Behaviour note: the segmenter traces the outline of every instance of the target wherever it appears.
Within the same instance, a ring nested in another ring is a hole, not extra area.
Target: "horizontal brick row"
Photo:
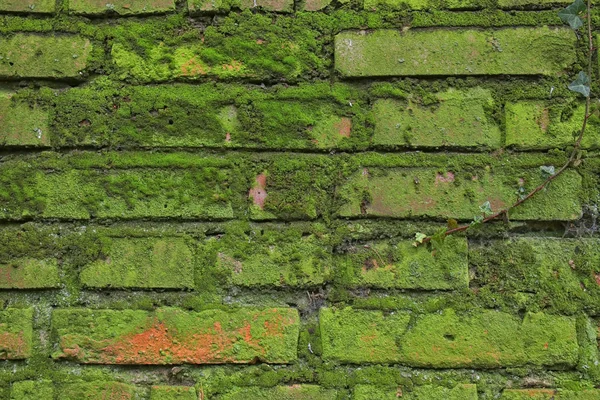
[[[416,321],[409,326],[411,314],[397,311],[386,315],[379,311],[367,311],[348,308],[340,309],[325,308],[320,311],[320,326],[323,343],[323,358],[346,363],[401,363],[417,367],[444,368],[477,367],[487,368],[532,365],[554,368],[573,367],[577,364],[579,350],[574,318],[536,313],[529,313],[521,320],[509,314],[493,311],[480,311],[462,316],[449,309],[441,313],[417,316]]]
[[[407,95],[407,99],[383,98],[375,94],[371,95],[372,106],[365,104],[369,101],[357,88],[347,84],[325,85],[319,83],[298,88],[250,89],[235,85],[164,85],[148,87],[128,86],[119,90],[84,87],[55,92],[53,96],[34,102],[20,100],[20,93],[0,92],[0,145],[8,147],[33,147],[114,146],[147,148],[152,147],[209,147],[231,149],[242,148],[272,150],[309,150],[320,152],[330,149],[353,151],[369,149],[385,150],[442,148],[480,150],[508,147],[523,150],[543,150],[564,147],[574,142],[573,134],[580,131],[585,105],[575,105],[570,101],[511,101],[504,103],[505,131],[490,110],[499,108],[492,91],[479,87],[462,90],[452,89],[436,93],[426,102],[415,94]],[[600,143],[593,135],[587,135],[583,143],[584,148],[597,148]],[[596,128],[596,124],[592,119],[589,126]],[[52,107],[41,105],[51,101]],[[201,117],[204,124],[195,123]],[[370,90],[377,93],[375,84]]]
[[[297,310],[281,308],[263,309],[242,309],[229,311],[211,310],[200,312],[186,312],[178,309],[165,308],[150,312],[129,310],[125,311],[78,309],[54,310],[52,317],[52,326],[58,340],[59,350],[53,354],[53,358],[74,360],[81,363],[102,364],[145,364],[152,365],[175,364],[205,364],[266,362],[275,364],[293,362],[297,357],[297,345],[299,329],[299,316]]]
[[[540,165],[540,158],[530,158],[533,163],[519,168],[528,158],[504,157],[500,166],[495,159],[470,158],[484,167],[424,168],[401,166],[414,162],[413,156],[406,158],[371,154],[354,158],[302,155],[291,158],[284,155],[271,155],[262,159],[252,158],[243,155],[194,157],[187,154],[153,155],[143,156],[139,153],[79,153],[67,158],[49,154],[45,158],[7,161],[0,166],[5,177],[0,186],[6,195],[4,208],[0,210],[0,219],[15,220],[34,218],[49,218],[65,220],[166,218],[208,220],[223,220],[241,216],[234,210],[248,210],[250,218],[256,220],[311,220],[323,215],[346,217],[382,217],[405,218],[424,217],[470,219],[482,213],[479,208],[486,200],[497,211],[515,202],[520,194],[526,193],[544,181],[544,170],[552,165]],[[511,212],[510,217],[515,220],[576,220],[581,212],[582,177],[576,171],[567,171],[555,180],[544,193]],[[467,163],[470,157],[458,156]],[[438,157],[438,162],[451,159]]]
[[[335,68],[343,77],[427,76],[503,75],[507,74],[522,75],[557,75],[575,61],[575,38],[567,28],[516,28],[491,31],[469,30],[410,30],[401,33],[396,30],[377,30],[372,32],[352,31],[343,32],[335,36]]]
[[[353,391],[353,400],[368,400],[372,399],[385,400],[394,400],[398,398],[413,400],[440,399],[453,400],[478,400],[477,387],[473,384],[462,384],[451,388],[447,388],[442,386],[426,385],[420,386],[408,391],[400,386],[394,387],[384,387],[372,385],[357,385]]]
[[[90,16],[134,15],[153,14],[175,11],[175,0],[112,0],[109,4],[104,0],[70,0],[67,4],[67,11],[72,14]],[[221,13],[228,12],[232,9],[250,9],[259,8],[266,11],[287,12],[295,11],[293,1],[260,0],[255,2],[240,0],[235,1],[219,0],[187,0],[187,6],[191,14],[208,14],[217,12]],[[441,3],[427,0],[365,0],[364,5],[365,10],[375,11],[381,8],[388,9],[402,10],[408,7],[413,10],[441,9],[460,10],[482,9],[484,4],[475,0],[447,0]],[[0,12],[39,13],[55,13],[55,0],[0,0]],[[557,3],[569,3],[569,1],[561,0],[556,1],[542,0],[500,0],[497,5],[504,9],[512,9],[529,6],[542,7],[547,7]],[[331,4],[330,0],[321,1],[309,0],[300,6],[300,11],[319,11]]]
[[[47,260],[39,260],[30,258],[12,259],[10,263],[0,263],[0,289],[45,289],[58,288],[60,284],[59,269],[56,260],[51,259]]]

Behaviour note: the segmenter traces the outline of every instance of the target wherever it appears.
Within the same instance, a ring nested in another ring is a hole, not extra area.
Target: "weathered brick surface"
[[[299,399],[324,400],[336,398],[337,391],[333,389],[324,388],[314,385],[299,384],[288,386],[280,386],[272,388],[263,388],[253,387],[235,388],[221,397],[224,400],[264,399],[279,399],[286,400]]]
[[[371,32],[343,32],[335,36],[335,68],[343,77],[413,76],[440,75],[496,75],[503,74],[526,75],[554,75],[559,73],[575,61],[575,38],[567,28],[513,28],[485,32],[474,30],[409,30],[401,34],[397,31],[387,30],[378,30]]]
[[[393,400],[400,398],[411,400],[443,399],[452,400],[478,400],[476,385],[470,384],[461,384],[452,388],[448,388],[440,386],[426,385],[414,388],[410,390],[401,386],[395,387],[384,387],[372,385],[358,385],[354,388],[353,395],[353,400],[367,400],[371,399],[388,400]]]
[[[67,400],[86,399],[120,399],[127,400],[136,398],[136,388],[132,385],[119,382],[107,381],[97,381],[93,382],[89,382],[64,385],[59,393],[59,398]]]
[[[597,399],[600,395],[600,391],[592,389],[577,391],[566,390],[546,389],[507,389],[503,391],[501,398],[503,400],[524,400],[528,399],[545,400],[562,400],[566,399],[579,400],[590,400]]]
[[[358,287],[363,286],[378,288],[422,289],[429,290],[443,290],[464,288],[468,287],[467,242],[462,238],[448,238],[447,250],[439,253],[433,253],[425,247],[415,248],[411,241],[406,240],[398,242],[380,243],[369,244],[353,249],[345,255],[336,258],[336,270],[345,271],[349,278],[349,285]]]
[[[53,0],[0,0],[0,12],[11,12],[42,13],[40,14],[49,13],[53,13],[55,10],[56,2]]]
[[[5,360],[16,360],[30,358],[32,351],[32,340],[33,332],[32,328],[33,318],[33,310],[30,308],[26,309],[8,308],[0,312],[0,359]]]
[[[294,7],[294,2],[290,0],[188,0],[188,8],[191,14],[202,13],[227,12],[232,8],[247,9],[259,9],[267,11],[284,12],[292,12]]]
[[[0,90],[0,145],[5,146],[45,146],[49,144],[49,128],[47,112],[36,106],[31,107],[29,105],[11,102],[11,93]]]
[[[86,68],[92,49],[90,40],[78,36],[66,35],[47,36],[28,34],[16,34],[0,43],[0,78],[80,78],[82,73]]]
[[[68,10],[75,14],[87,15],[108,14],[115,13],[119,15],[142,14],[150,14],[166,12],[175,10],[175,0],[112,0],[108,2],[104,0],[69,0],[68,5]]]
[[[25,258],[15,259],[7,263],[0,264],[0,289],[43,289],[56,288],[60,286],[59,268],[57,264],[56,260],[41,260]]]
[[[449,170],[442,172],[438,169],[408,168],[387,170],[376,168],[364,168],[352,176],[342,188],[341,193],[346,200],[339,212],[341,216],[348,217],[352,216],[419,217],[423,216],[447,218],[470,219],[480,214],[479,206],[488,200],[493,210],[499,211],[516,201],[516,193],[519,186],[533,188],[541,183],[543,179],[539,169],[521,170],[519,176],[507,176],[501,172],[495,173],[485,169],[477,171],[463,172]],[[567,171],[541,196],[535,198],[522,207],[511,213],[510,218],[518,220],[572,220],[580,217],[581,207],[577,192],[581,187],[581,178],[576,172]]]
[[[418,315],[413,326],[409,326],[410,314],[399,312],[384,316],[381,312],[346,309],[323,309],[320,314],[321,332],[323,340],[323,354],[325,358],[350,363],[373,362],[391,362],[423,367],[443,368],[482,367],[488,368],[510,366],[532,365],[554,367],[574,366],[578,359],[578,345],[574,318],[547,315],[542,313],[528,313],[523,320],[509,314],[493,311],[481,311],[470,315],[462,316],[449,309],[440,314]]]
[[[298,339],[299,319],[297,310],[284,308],[256,309],[241,309],[233,311],[210,310],[196,313],[166,307],[153,313],[131,310],[119,311],[109,310],[67,309],[53,311],[53,327],[56,333],[60,350],[52,356],[56,359],[69,359],[84,363],[117,364],[194,364],[249,363],[258,360],[271,363],[288,363],[297,359],[296,344]]]
[[[467,91],[450,90],[436,95],[438,102],[437,107],[431,105],[423,106],[411,98],[406,102],[389,99],[377,100],[373,107],[375,123],[375,130],[372,143],[378,147],[392,148],[399,147],[483,147],[496,148],[501,146],[501,132],[498,126],[486,113],[486,109],[493,105],[493,100],[490,92],[478,88]]]
[[[142,238],[134,239],[114,238],[104,251],[105,258],[95,261],[82,269],[80,276],[81,283],[86,287],[95,288],[155,288],[188,289],[194,287],[194,269],[193,256],[190,248],[182,238]]]

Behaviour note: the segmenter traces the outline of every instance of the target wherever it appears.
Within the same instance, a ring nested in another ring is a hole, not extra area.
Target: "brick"
[[[55,7],[56,3],[55,0],[0,0],[0,12],[14,12],[39,13],[52,13],[55,11]]]
[[[436,94],[437,104],[424,106],[419,104],[418,100],[410,97],[407,103],[391,99],[381,99],[374,102],[373,110],[375,127],[372,145],[379,147],[470,147],[496,148],[502,145],[500,129],[486,112],[494,104],[490,91],[479,88],[466,91],[459,91],[451,89],[445,92]]]
[[[41,260],[26,258],[15,259],[8,263],[0,264],[0,289],[47,289],[60,287],[59,269],[56,260]]]
[[[216,168],[209,168],[190,171],[182,169],[178,170],[148,169],[137,171],[118,170],[106,171],[90,170],[84,171],[72,170],[62,173],[38,175],[37,191],[46,202],[42,217],[64,219],[115,218],[127,219],[153,217],[223,219],[234,217],[230,203],[226,200],[224,191],[219,187],[219,183],[226,185],[227,173]]]
[[[11,390],[11,400],[54,400],[54,387],[52,381],[46,380],[35,381],[29,380],[31,381],[22,381],[13,383]]]
[[[22,309],[8,308],[0,312],[0,360],[12,360],[25,359],[31,357],[32,351],[32,344],[33,330],[32,326],[33,320],[33,309]]]
[[[93,382],[89,382],[65,385],[61,391],[59,398],[62,400],[82,400],[86,399],[93,400],[97,399],[116,400],[124,400],[137,399],[136,394],[136,389],[134,386],[123,383],[110,381],[97,381]]]
[[[384,400],[396,400],[401,397],[404,400],[427,400],[434,399],[457,400],[477,400],[478,398],[476,385],[470,384],[461,384],[451,388],[430,385],[416,386],[409,390],[400,386],[396,387],[381,387],[370,385],[356,385],[353,392],[353,400],[369,400],[373,399]]]
[[[221,396],[220,399],[225,400],[244,400],[248,399],[265,400],[292,400],[296,399],[313,400],[328,400],[336,398],[337,390],[323,388],[315,385],[305,384],[297,384],[289,386],[277,386],[272,388],[250,387],[237,387]]]
[[[92,288],[153,288],[176,289],[188,289],[194,287],[194,266],[191,251],[184,239],[171,237],[158,239],[150,238],[114,238],[103,252],[107,256],[103,259],[97,260],[82,269],[80,276],[80,281],[84,286]]]
[[[357,91],[345,85],[333,85],[318,83],[296,88],[263,89],[230,84],[216,86],[212,84],[192,85],[180,84],[172,85],[126,86],[117,90],[83,86],[61,92],[55,99],[52,145],[57,147],[82,145],[97,147],[203,147],[285,149],[320,149],[366,147],[370,133],[364,126],[365,113],[362,109]]]
[[[229,12],[232,8],[249,9],[259,8],[267,11],[284,12],[293,12],[293,8],[294,4],[293,0],[188,0],[188,6],[189,12],[193,14],[204,13]]]
[[[318,11],[322,10],[331,4],[332,0],[305,0],[301,5],[300,7],[300,11]]]
[[[593,314],[598,313],[600,309],[600,287],[598,283],[600,272],[597,267],[600,263],[600,243],[594,239],[521,238],[513,238],[509,240],[487,241],[486,246],[475,244],[469,247],[469,262],[474,271],[474,284],[490,294],[499,291],[507,294],[516,292],[535,293],[535,299],[546,307],[562,313],[571,314],[584,310]]]
[[[60,350],[52,355],[56,359],[67,359],[89,364],[144,364],[148,365],[191,364],[252,363],[258,361],[277,364],[293,362],[297,357],[297,345],[299,329],[299,316],[297,310],[284,308],[258,309],[243,308],[229,311],[217,310],[208,310],[201,312],[188,312],[171,308],[163,308],[153,312],[130,310],[116,311],[110,310],[69,309],[54,310],[51,323],[55,330]]]
[[[247,235],[240,236],[227,234],[223,237],[213,238],[199,251],[203,253],[214,252],[214,262],[217,268],[230,276],[230,284],[247,287],[304,287],[319,286],[330,280],[333,272],[331,254],[322,242],[328,239],[326,235],[309,234],[300,230],[289,230],[283,231],[266,229],[262,229],[258,232],[254,231]]]
[[[395,288],[403,289],[443,290],[465,288],[469,285],[468,269],[467,244],[466,239],[462,238],[449,237],[445,243],[444,251],[433,253],[424,246],[416,248],[412,245],[412,241],[388,242],[380,242],[359,247],[355,250],[343,256],[336,257],[336,270],[346,272],[344,275],[351,286],[363,286],[387,289]]]
[[[92,45],[88,39],[70,35],[58,36],[43,36],[28,34],[16,34],[0,43],[0,78],[79,78],[81,74],[86,68],[92,49]]]
[[[396,30],[378,30],[371,33],[351,31],[343,32],[335,36],[335,68],[343,77],[412,76],[443,75],[544,75],[555,76],[575,61],[575,38],[567,28],[545,28],[514,28],[485,31],[466,29],[409,30],[402,33]]]
[[[364,9],[374,11],[380,9],[404,10],[408,7],[412,10],[421,10],[445,8],[450,9],[478,9],[482,8],[482,3],[478,0],[447,0],[441,3],[430,0],[364,0]]]
[[[182,386],[152,386],[150,393],[150,400],[199,400],[194,387]]]
[[[48,113],[35,105],[31,107],[25,104],[17,103],[11,101],[12,94],[11,93],[0,90],[0,146],[48,146],[49,140]]]
[[[502,392],[501,400],[592,400],[600,398],[600,390],[592,389],[578,391],[574,391],[558,389],[507,389]]]
[[[493,210],[498,211],[515,203],[518,188],[523,187],[526,192],[533,189],[543,181],[543,177],[539,169],[519,169],[519,175],[507,176],[502,170],[494,171],[487,167],[475,172],[465,172],[446,170],[419,168],[407,168],[386,170],[377,168],[364,168],[351,177],[341,190],[342,197],[346,200],[338,213],[344,217],[368,216],[387,217],[429,217],[469,219],[481,214],[479,206],[489,200]],[[557,178],[542,195],[535,197],[510,213],[510,218],[516,220],[571,220],[579,218],[581,207],[578,193],[581,189],[581,177],[575,171],[566,171],[563,175]]]
[[[88,15],[111,14],[115,13],[119,15],[151,14],[162,13],[171,11],[175,11],[175,0],[112,0],[108,2],[105,0],[69,0],[68,9],[71,13],[81,15]]]
[[[506,145],[525,150],[543,150],[555,148],[562,148],[573,144],[581,129],[585,112],[585,106],[581,104],[572,109],[569,104],[551,105],[542,101],[524,101],[520,102],[510,103],[505,105],[506,123]],[[581,145],[585,148],[596,147],[600,146],[600,140],[594,135],[585,135]],[[597,123],[591,120],[588,126],[592,129],[597,129]],[[570,115],[564,119],[563,114]]]
[[[528,313],[523,320],[506,313],[484,310],[461,316],[449,308],[440,314],[428,314],[417,316],[415,323],[409,327],[410,314],[399,312],[384,316],[381,311],[367,311],[347,308],[342,310],[322,309],[320,315],[320,323],[323,342],[323,358],[352,363],[372,362],[385,363],[401,363],[416,367],[447,368],[477,367],[490,368],[532,365],[558,368],[575,366],[578,359],[578,345],[574,318],[548,315],[541,313]]]

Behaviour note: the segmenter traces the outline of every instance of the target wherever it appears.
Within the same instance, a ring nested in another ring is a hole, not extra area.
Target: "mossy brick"
[[[316,83],[288,88],[277,86],[267,89],[230,84],[127,86],[114,88],[88,86],[74,88],[57,94],[53,121],[52,145],[58,147],[84,145],[98,147],[110,146],[131,147],[200,147],[282,149],[318,149],[366,147],[369,135],[364,123],[366,116],[360,105],[359,93],[346,85]]]
[[[502,144],[501,131],[497,124],[493,121],[488,113],[494,104],[491,94],[488,90],[476,88],[464,91],[453,89],[435,95],[437,102],[426,106],[419,104],[419,100],[412,96],[405,102],[392,99],[382,99],[376,100],[373,106],[373,114],[375,121],[375,126],[372,144],[377,147],[432,147],[436,148],[446,146],[468,148],[499,148]]]
[[[71,13],[81,15],[116,14],[121,15],[150,14],[163,13],[171,11],[175,11],[175,1],[173,0],[84,0],[68,0],[68,9]]]
[[[28,381],[21,381],[13,383],[10,393],[10,400],[54,400],[54,386],[51,380],[42,380],[36,381],[30,380]]]
[[[402,33],[396,30],[354,31],[345,31],[335,36],[335,68],[344,77],[425,76],[454,75],[458,76],[473,75],[547,75],[552,76],[559,74],[576,60],[575,49],[575,38],[568,28],[540,28],[510,28],[484,31],[471,29],[444,29],[424,30],[412,29]]]
[[[32,106],[25,104],[11,101],[12,93],[0,90],[0,146],[24,146],[47,146],[49,143],[49,120],[48,113],[36,105]]]
[[[380,9],[403,10],[408,8],[412,10],[447,9],[457,10],[466,9],[479,9],[483,7],[482,1],[476,0],[447,0],[443,1],[427,0],[365,0],[363,6],[365,10],[376,11]]]
[[[152,386],[150,393],[150,400],[198,400],[198,396],[194,387],[192,386]]]
[[[80,281],[85,287],[96,288],[152,288],[175,289],[189,289],[194,287],[194,271],[193,254],[183,238],[167,237],[165,238],[113,238],[103,251],[104,258],[93,262],[83,268],[80,274]]]
[[[172,81],[205,81],[209,79],[284,82],[300,82],[328,76],[331,60],[325,53],[327,39],[310,18],[303,16],[296,18],[257,13],[247,9],[239,13],[230,13],[220,24],[211,24],[201,32],[191,25],[185,26],[156,22],[150,23],[128,21],[114,28],[110,54],[114,63],[114,77],[137,83],[144,83]]]
[[[92,49],[90,40],[82,37],[69,35],[45,36],[30,34],[19,33],[0,41],[0,78],[80,78],[81,73],[86,69]]]
[[[56,0],[0,0],[0,12],[11,12],[44,14],[51,13],[55,12]]]
[[[322,10],[331,4],[332,0],[304,0],[300,5],[299,11],[318,11]]]
[[[276,364],[293,362],[297,357],[297,346],[299,330],[299,315],[297,310],[289,308],[273,308],[265,309],[243,308],[231,310],[208,310],[200,312],[188,312],[173,308],[162,308],[152,312],[129,310],[58,309],[53,312],[52,323],[60,350],[53,354],[53,358],[74,360],[80,363],[99,364],[143,364],[147,365],[190,364],[252,363],[258,361]]]
[[[364,246],[360,246],[344,255],[336,256],[336,270],[345,272],[350,285],[354,287],[362,286],[386,289],[396,288],[401,289],[445,290],[465,288],[469,285],[468,269],[468,255],[467,242],[465,238],[448,237],[445,243],[443,252],[433,252],[425,246],[416,247],[408,240],[371,243]]]
[[[474,284],[481,289],[481,293],[496,293],[501,291],[506,294],[528,293],[535,294],[534,300],[558,312],[571,314],[584,310],[597,314],[600,309],[600,287],[597,282],[600,275],[600,243],[595,239],[522,238],[488,241],[484,244],[472,244],[469,249],[469,260],[474,272]]]
[[[328,212],[334,183],[333,179],[339,172],[338,166],[332,159],[325,156],[306,155],[284,156],[277,155],[272,157],[265,165],[264,169],[258,173],[248,189],[248,201],[250,208],[250,218],[256,220],[269,220],[273,219],[294,220],[313,220]]]
[[[297,399],[308,400],[328,400],[337,398],[337,391],[333,389],[320,387],[320,386],[308,384],[297,384],[286,386],[277,386],[272,388],[252,387],[236,387],[219,397],[220,400],[244,400],[248,399],[259,400],[293,400]]]
[[[0,263],[0,289],[45,289],[58,288],[60,285],[59,268],[56,259],[41,260],[29,258],[21,258],[19,259],[14,259],[7,263]]]
[[[594,400],[600,398],[600,390],[592,389],[577,391],[558,389],[538,389],[532,388],[530,389],[505,389],[502,393],[501,400]]]
[[[103,171],[99,170],[78,170],[72,169],[66,172],[43,174],[37,174],[37,193],[45,200],[42,216],[48,218],[70,219],[109,218],[133,219],[150,217],[226,219],[233,217],[232,207],[228,199],[228,175],[227,170],[211,167],[192,170],[182,169],[152,169]]]
[[[257,229],[246,235],[239,235],[227,234],[218,238],[211,238],[207,243],[202,245],[199,252],[214,254],[211,258],[217,268],[229,276],[230,283],[237,286],[254,287],[304,287],[319,286],[329,281],[333,270],[330,250],[322,243],[327,240],[327,235],[310,234],[299,230],[291,230],[281,231],[270,229]]]
[[[585,113],[585,104],[575,104],[561,103],[554,105],[544,101],[522,101],[506,104],[505,108],[506,122],[506,145],[525,150],[543,150],[555,148],[563,148],[574,143],[581,129]],[[584,135],[582,142],[582,148],[599,148],[600,140],[594,135]],[[592,118],[588,122],[588,129],[598,130],[598,122]]]
[[[0,311],[0,360],[13,360],[26,359],[32,356],[33,322],[33,309],[29,308],[25,309],[9,308]]]
[[[498,6],[503,9],[517,9],[527,7],[534,7],[537,9],[542,8],[550,8],[558,4],[569,4],[572,2],[569,0],[498,0]]]
[[[352,400],[370,400],[374,399],[383,400],[395,400],[399,398],[410,400],[427,400],[434,399],[457,400],[477,400],[478,398],[476,385],[472,384],[460,384],[450,388],[431,385],[415,386],[409,390],[401,386],[393,387],[380,387],[372,385],[358,385],[354,387]]]
[[[400,363],[416,367],[445,368],[479,367],[492,368],[531,365],[553,368],[573,367],[577,363],[579,350],[574,318],[536,313],[527,313],[523,320],[509,314],[495,311],[479,310],[467,315],[458,315],[449,308],[440,313],[419,315],[409,328],[410,315],[394,313],[386,315],[379,311],[321,309],[320,321],[324,358],[347,363],[377,362],[382,363]]]
[[[373,168],[364,168],[356,173],[341,187],[340,194],[345,202],[339,209],[339,215],[345,217],[373,216],[380,217],[426,217],[469,219],[481,214],[479,207],[486,201],[490,202],[492,210],[498,211],[513,204],[517,199],[517,194],[520,187],[526,192],[541,184],[544,178],[539,169],[523,169],[517,173],[511,174],[485,166],[476,170],[467,171],[418,168],[387,169]],[[510,212],[510,218],[516,220],[573,220],[579,218],[581,211],[580,194],[582,182],[581,176],[576,171],[567,171],[552,183],[543,194]]]
[[[134,386],[124,383],[112,381],[94,381],[92,382],[87,382],[68,384],[62,386],[61,390],[56,390],[60,393],[58,398],[62,400],[93,400],[97,399],[116,400],[131,400],[139,398],[136,394],[136,389]]]

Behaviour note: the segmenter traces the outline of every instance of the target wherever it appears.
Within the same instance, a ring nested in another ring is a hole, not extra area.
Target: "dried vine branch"
[[[515,208],[526,202],[542,190],[571,166],[578,158],[579,151],[581,147],[581,143],[585,133],[590,115],[591,101],[590,93],[588,92],[586,97],[584,118],[580,132],[574,144],[574,147],[566,163],[557,171],[553,174],[547,177],[541,184],[510,206],[483,218],[479,223],[486,223],[502,217],[507,218],[510,210]],[[587,0],[586,15],[586,23],[588,44],[587,55],[587,76],[591,78],[592,74],[592,56],[594,51],[591,21],[591,0]],[[468,230],[472,224],[467,224],[443,231],[443,237]],[[431,242],[434,236],[426,236],[417,239],[414,243],[417,246]]]

